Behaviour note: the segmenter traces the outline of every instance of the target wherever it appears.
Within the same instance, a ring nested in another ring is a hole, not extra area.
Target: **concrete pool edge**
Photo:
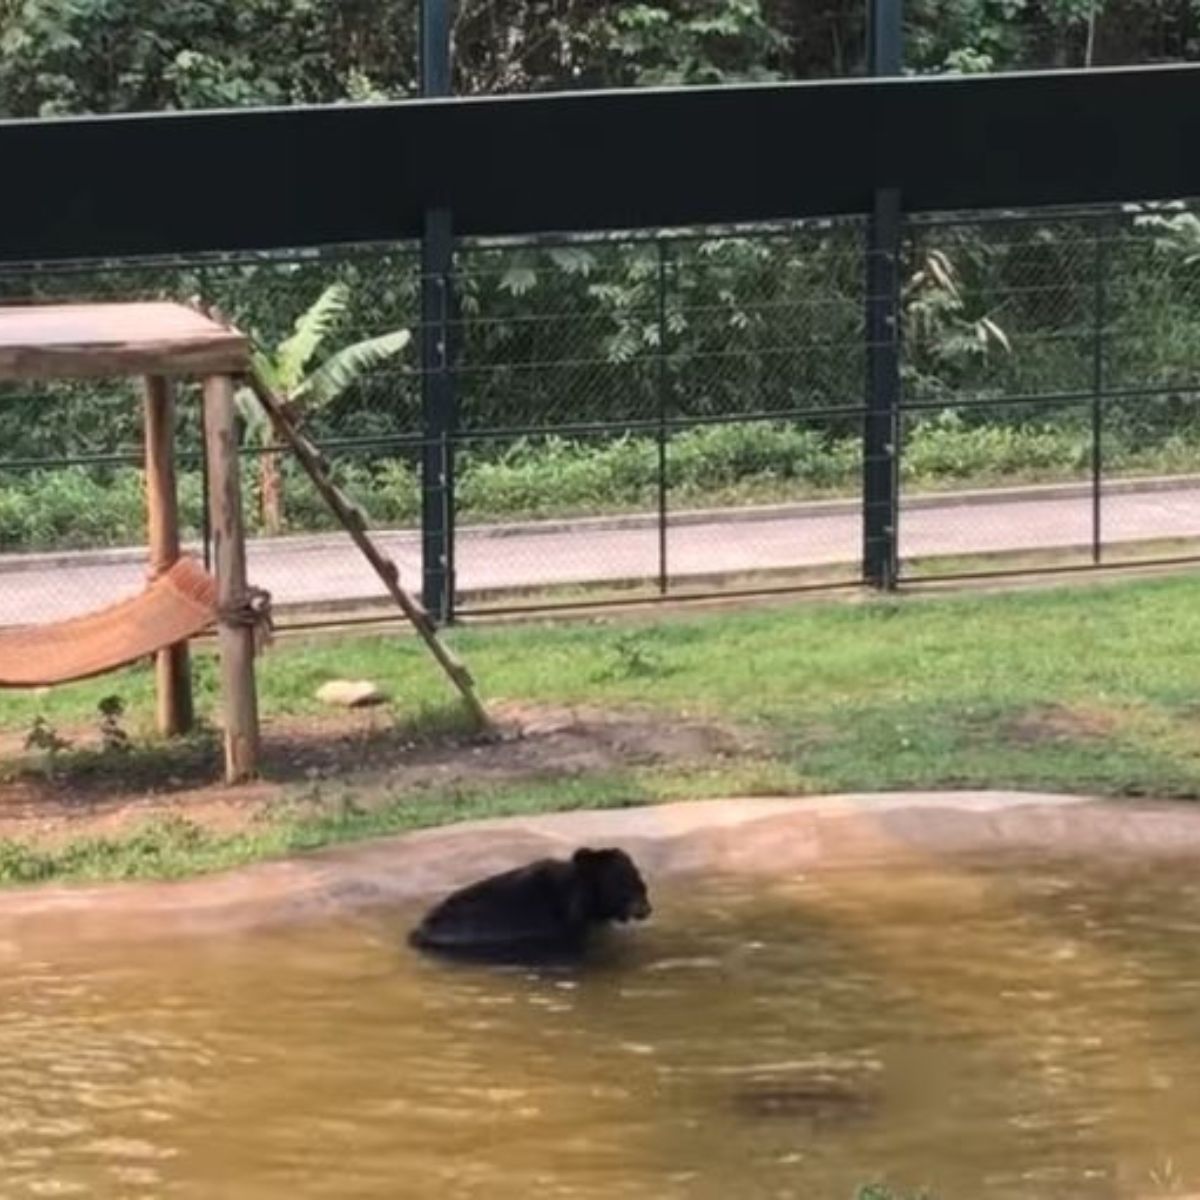
[[[474,879],[542,855],[564,854],[578,844],[620,844],[634,855],[651,883],[700,873],[772,876],[843,867],[925,865],[966,857],[1013,855],[1113,858],[1200,857],[1200,806],[1184,801],[1118,801],[1073,795],[996,791],[859,793],[801,798],[737,798],[479,820],[367,841],[177,882],[46,886],[0,892],[0,954],[54,934],[85,942],[125,937],[229,933],[265,925],[322,919],[375,907],[414,904]]]

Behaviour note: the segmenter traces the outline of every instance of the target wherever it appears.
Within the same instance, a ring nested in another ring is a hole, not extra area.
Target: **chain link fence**
[[[1197,289],[1196,219],[1189,206],[1132,206],[1050,218],[1033,212],[990,221],[947,220],[912,223],[907,243],[899,537],[901,578],[1086,567],[1193,558],[1200,549],[1200,474],[1196,472]]]
[[[253,335],[279,385],[299,394],[307,431],[324,449],[339,483],[362,505],[413,591],[428,579],[430,513],[438,515],[445,587],[435,607],[456,615],[861,583],[863,571],[864,431],[871,348],[867,336],[866,222],[845,220],[758,229],[458,245],[450,275],[423,279],[418,247],[406,244],[250,255],[0,268],[0,303],[201,297]],[[885,454],[898,482],[890,529],[901,580],[1193,558],[1200,546],[1200,389],[1196,389],[1200,223],[1186,205],[905,220],[893,325],[899,346],[899,406]],[[135,380],[0,387],[0,626],[67,617],[138,590],[145,572],[140,403]],[[244,406],[244,489],[253,581],[271,591],[282,624],[378,619],[387,613],[376,580],[247,400]],[[208,548],[197,390],[181,383],[177,438],[184,537],[200,555]],[[305,381],[333,358],[342,366],[335,385],[305,394]],[[432,422],[430,377],[437,370],[454,410]],[[422,289],[432,284],[446,300],[430,328],[422,327]],[[445,357],[429,364],[427,332]]]

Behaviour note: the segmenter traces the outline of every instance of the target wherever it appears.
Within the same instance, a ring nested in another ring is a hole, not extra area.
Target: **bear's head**
[[[622,922],[645,919],[651,914],[646,885],[632,859],[623,850],[612,848],[595,850],[582,847],[574,853],[572,861],[583,889],[581,898],[588,917],[593,920],[614,920]]]

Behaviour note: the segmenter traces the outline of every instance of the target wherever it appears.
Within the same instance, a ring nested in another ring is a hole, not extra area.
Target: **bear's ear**
[[[597,851],[584,847],[576,850],[571,858],[575,866],[582,867],[594,862],[602,856],[602,852]]]

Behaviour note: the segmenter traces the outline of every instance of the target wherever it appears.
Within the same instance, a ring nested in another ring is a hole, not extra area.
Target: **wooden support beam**
[[[144,377],[145,468],[148,521],[149,575],[152,580],[168,572],[180,557],[177,487],[174,450],[175,400],[171,383],[163,376],[152,375]],[[156,724],[159,733],[167,738],[189,732],[194,720],[189,648],[187,641],[159,650],[156,656]]]
[[[252,778],[258,768],[259,726],[255,678],[255,628],[249,616],[245,547],[233,383],[229,376],[215,375],[205,378],[206,450],[210,482],[210,510],[218,600],[218,628],[224,720],[225,782],[236,783]]]

